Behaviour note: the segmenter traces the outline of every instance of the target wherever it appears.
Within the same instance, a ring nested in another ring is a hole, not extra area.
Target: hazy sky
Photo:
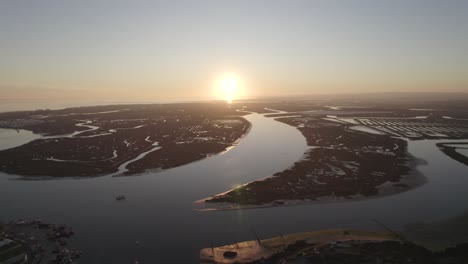
[[[114,100],[127,101],[196,100],[213,98],[212,88],[215,80],[225,72],[235,72],[245,84],[245,96],[299,95],[303,94],[394,91],[468,91],[468,1],[458,0],[381,0],[267,1],[194,1],[82,0],[78,1],[50,0],[0,0],[0,99],[7,100],[41,99],[54,100]]]

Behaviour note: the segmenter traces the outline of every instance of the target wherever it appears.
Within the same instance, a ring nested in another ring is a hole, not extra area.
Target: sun
[[[238,80],[236,77],[232,76],[226,76],[222,78],[221,88],[223,93],[225,98],[224,98],[227,102],[229,104],[233,103],[231,102],[233,101],[238,89]]]
[[[216,96],[220,99],[225,100],[229,103],[232,103],[232,101],[239,97],[243,88],[243,84],[240,77],[236,74],[232,73],[225,73],[218,78],[215,90]]]
[[[222,86],[223,92],[227,95],[234,95],[236,92],[238,88],[238,81],[236,77],[232,76],[224,76],[222,80]]]

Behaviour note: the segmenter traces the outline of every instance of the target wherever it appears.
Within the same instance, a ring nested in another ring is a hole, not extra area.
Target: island
[[[160,104],[121,105],[70,108],[59,110],[44,110],[4,113],[0,113],[0,128],[25,129],[41,135],[41,137],[23,145],[0,151],[0,171],[21,176],[76,177],[92,177],[106,175],[133,175],[152,170],[162,170],[179,166],[225,151],[234,146],[249,131],[250,123],[242,117],[246,112],[238,111],[225,103],[215,102],[209,103]]]

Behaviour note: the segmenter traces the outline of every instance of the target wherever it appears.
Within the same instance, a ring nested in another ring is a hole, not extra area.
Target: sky
[[[297,96],[330,93],[398,92],[468,92],[468,1],[458,0],[348,0],[266,1],[248,0],[228,1],[190,0],[186,1],[100,0],[65,1],[61,0],[0,0],[0,101],[7,102],[32,100],[59,101],[171,101],[221,99],[216,91],[221,77],[231,73],[242,86],[242,90],[235,97],[254,98],[266,96]]]

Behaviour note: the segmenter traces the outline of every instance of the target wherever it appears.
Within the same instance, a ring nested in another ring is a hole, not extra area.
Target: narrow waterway
[[[72,244],[85,251],[79,263],[134,263],[136,259],[141,263],[198,263],[198,253],[201,248],[253,239],[253,230],[262,237],[274,236],[285,233],[340,227],[378,228],[370,219],[378,219],[393,228],[399,228],[409,222],[441,219],[454,216],[468,209],[466,190],[468,183],[467,167],[449,158],[436,148],[434,141],[411,141],[409,147],[412,154],[429,162],[418,168],[430,179],[427,184],[415,190],[397,195],[360,201],[265,209],[212,212],[198,212],[193,210],[192,202],[201,198],[224,191],[234,186],[273,174],[288,167],[300,158],[307,147],[304,137],[295,128],[258,114],[252,114],[245,117],[252,123],[252,130],[236,147],[225,153],[183,166],[165,171],[127,177],[105,177],[77,180],[21,181],[10,175],[0,175],[0,220],[23,218],[27,219],[40,218],[49,221],[71,225],[77,233]],[[114,197],[120,194],[126,195],[126,201],[117,202]]]

